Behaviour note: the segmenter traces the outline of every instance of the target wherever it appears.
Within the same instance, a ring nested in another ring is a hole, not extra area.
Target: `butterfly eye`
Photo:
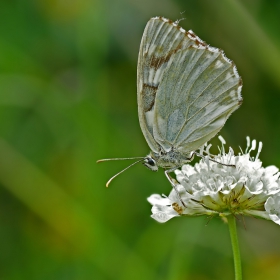
[[[149,158],[147,162],[147,164],[149,164],[151,166],[155,166],[155,161],[153,159]]]
[[[158,167],[155,160],[154,159],[150,157],[146,157],[143,164],[148,168],[153,171],[158,171]]]

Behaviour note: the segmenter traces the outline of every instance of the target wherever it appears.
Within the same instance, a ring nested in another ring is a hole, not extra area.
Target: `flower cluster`
[[[205,151],[208,155],[204,157],[197,163],[193,167],[189,164],[182,166],[181,170],[176,170],[175,173],[177,177],[178,184],[176,188],[180,198],[173,189],[168,197],[155,194],[150,196],[148,200],[152,205],[152,217],[159,222],[165,222],[174,217],[181,216],[216,215],[224,216],[231,215],[247,215],[271,220],[280,225],[280,185],[278,168],[274,166],[262,167],[262,163],[259,159],[259,155],[262,148],[262,142],[259,143],[257,155],[251,158],[250,152],[256,149],[256,142],[254,139],[251,144],[249,137],[247,137],[247,149],[235,156],[232,148],[226,153],[224,148],[225,140],[220,136],[219,138],[222,143],[222,147],[218,156],[209,156],[209,145],[205,150],[201,148],[201,154]]]

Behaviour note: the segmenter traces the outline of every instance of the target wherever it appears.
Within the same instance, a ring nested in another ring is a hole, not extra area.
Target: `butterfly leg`
[[[171,177],[169,173],[170,173],[176,170],[177,169],[179,168],[177,167],[175,168],[173,168],[165,171],[165,174],[167,178],[171,184],[177,195],[180,201],[185,208],[186,208],[186,206],[181,198],[179,193],[176,187],[178,184],[178,183],[175,179]]]

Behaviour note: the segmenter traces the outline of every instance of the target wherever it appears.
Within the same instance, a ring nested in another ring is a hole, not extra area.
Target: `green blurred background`
[[[113,175],[126,166],[129,162],[110,162],[97,165],[96,159],[111,157],[143,156],[150,152],[138,124],[136,93],[136,68],[139,45],[146,22],[153,16],[161,15],[174,20],[185,17],[180,23],[186,30],[191,29],[207,43],[225,50],[227,56],[235,62],[244,84],[243,90],[244,104],[231,117],[221,132],[229,144],[237,151],[239,145],[245,148],[247,135],[265,143],[261,158],[265,166],[273,164],[280,167],[280,47],[280,1],[242,0],[141,0],[49,0],[39,1],[1,0],[0,5],[0,279],[176,279],[208,280],[217,279],[234,279],[231,248],[227,226],[216,217],[210,221],[204,218],[178,218],[161,225],[149,217],[151,207],[145,199],[153,193],[169,193],[171,188],[162,171],[155,173],[149,171],[140,164],[121,175],[107,189],[104,184]],[[271,222],[250,218],[238,221],[238,226],[245,279],[280,279],[280,227]]]

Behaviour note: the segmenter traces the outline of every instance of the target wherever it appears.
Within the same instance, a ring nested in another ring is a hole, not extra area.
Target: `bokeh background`
[[[225,50],[227,56],[235,62],[244,84],[243,91],[244,102],[240,109],[231,116],[221,133],[235,150],[246,145],[245,137],[248,135],[264,143],[261,159],[264,165],[280,165],[280,4],[278,0],[227,0],[219,1],[197,0],[47,0],[41,1],[1,0],[0,5],[0,280],[25,279],[68,279],[190,279],[195,280],[234,279],[231,246],[227,227],[218,217],[209,221],[203,217],[199,218],[174,219],[165,224],[160,224],[149,218],[151,207],[145,199],[153,193],[169,193],[171,188],[162,171],[155,173],[149,171],[140,164],[121,174],[107,190],[105,183],[114,174],[127,166],[128,162],[111,162],[96,164],[97,159],[111,157],[145,156],[149,151],[138,123],[136,93],[136,68],[139,45],[146,22],[153,16],[161,15],[173,20],[184,18],[180,23],[186,30],[191,29],[207,43]],[[271,222],[250,218],[238,221],[244,279],[280,279],[280,227]],[[213,139],[214,151],[218,141]]]

